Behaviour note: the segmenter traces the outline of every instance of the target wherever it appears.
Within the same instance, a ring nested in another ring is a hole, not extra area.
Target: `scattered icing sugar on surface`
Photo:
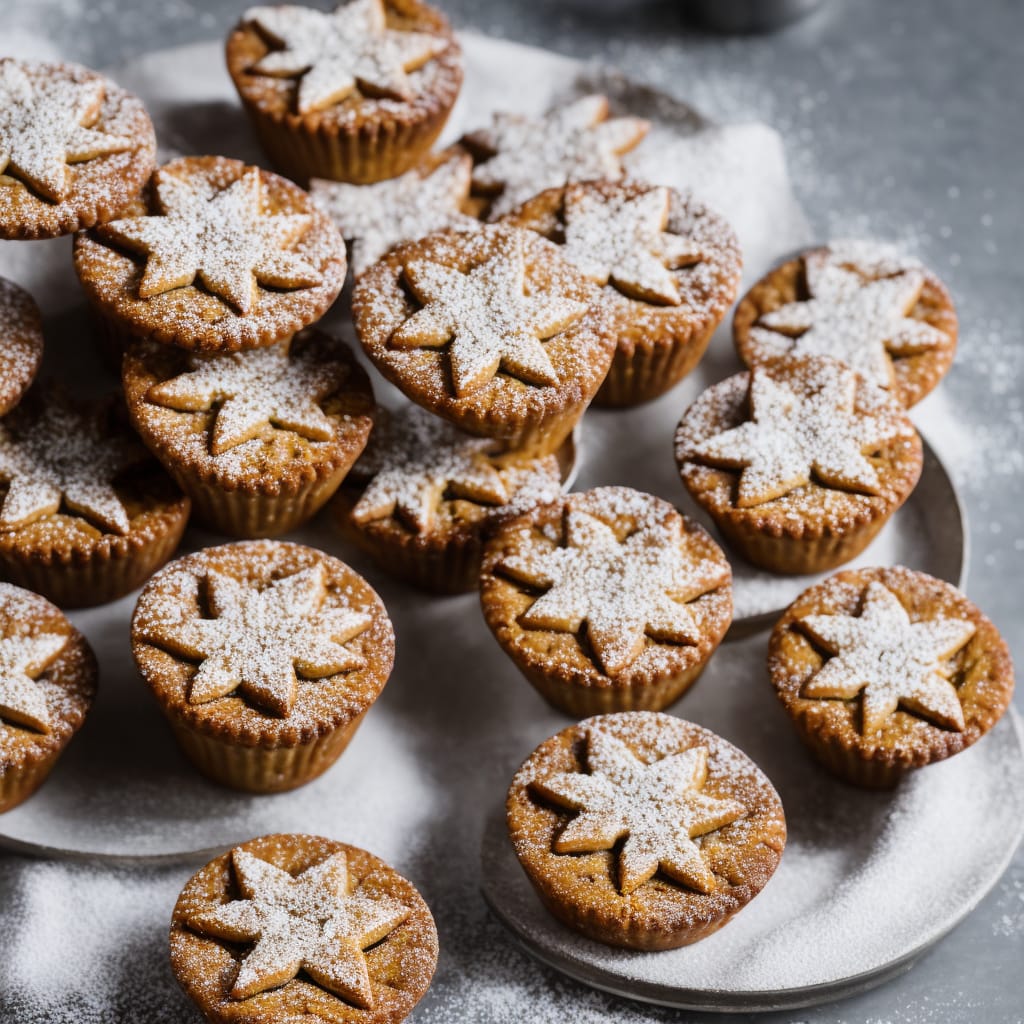
[[[899,706],[942,726],[963,731],[965,724],[960,698],[949,676],[948,659],[963,647],[976,631],[969,620],[939,617],[913,622],[898,597],[881,583],[873,580],[867,588],[860,616],[819,614],[803,617],[798,624],[831,655],[803,688],[802,697],[848,700],[862,694],[862,731],[867,735],[880,730]]]
[[[596,179],[619,179],[624,175],[620,157],[640,143],[649,126],[644,119],[632,117],[608,118],[608,99],[601,95],[590,95],[553,109],[537,119],[511,113],[495,113],[490,128],[471,133],[466,140],[474,149],[489,154],[473,168],[473,185],[483,193],[497,195],[490,207],[490,217],[496,217],[509,212],[521,203],[548,188],[559,187],[569,182]]]
[[[124,470],[143,461],[147,455],[140,445],[125,434],[113,435],[101,428],[99,410],[78,409],[54,393],[50,393],[43,408],[26,417],[19,411],[15,419],[0,425],[0,479],[8,483],[0,513],[0,528],[12,530],[57,512],[63,505],[71,514],[81,516],[105,531],[125,535],[130,529],[129,515],[111,483]]]
[[[626,840],[619,854],[619,890],[628,894],[660,870],[687,887],[705,893],[713,891],[717,881],[694,840],[744,817],[746,810],[739,801],[720,799],[701,792],[707,775],[708,747],[694,747],[647,764],[638,758],[622,740],[592,725],[587,732],[587,773],[557,773],[533,780],[532,788],[544,798],[578,813],[554,840],[554,852],[564,854],[611,849],[624,836]]]
[[[310,287],[323,281],[321,271],[290,249],[311,228],[312,217],[302,214],[270,214],[262,209],[263,182],[258,168],[247,168],[239,178],[218,192],[207,179],[157,171],[153,189],[163,213],[111,221],[100,229],[101,235],[146,256],[146,266],[139,288],[140,297],[147,298],[190,284],[196,278],[240,313],[249,313],[258,302],[257,284],[290,289]]]
[[[361,1008],[371,1008],[374,1002],[364,949],[384,939],[409,916],[409,909],[388,895],[361,887],[350,893],[346,853],[337,852],[295,876],[237,847],[232,853],[233,870],[244,898],[208,907],[193,914],[188,923],[203,934],[235,942],[255,943],[241,962],[231,990],[232,998],[245,999],[294,978],[301,969],[312,977],[316,983]]]
[[[146,395],[148,401],[182,412],[208,410],[218,404],[210,441],[211,454],[217,456],[253,438],[266,424],[293,431],[310,440],[327,441],[333,437],[335,427],[319,405],[325,396],[337,389],[349,374],[342,363],[326,362],[307,347],[292,354],[288,341],[279,344],[237,353],[210,356],[192,355],[189,360],[190,371],[150,387]]]
[[[607,488],[585,493],[578,505],[568,498],[565,508],[563,536],[545,538],[520,530],[497,568],[517,582],[544,591],[517,620],[526,628],[575,633],[586,622],[587,636],[604,671],[611,677],[627,669],[643,651],[645,637],[681,644],[698,644],[701,639],[700,627],[687,603],[728,584],[730,576],[725,560],[699,557],[689,547],[683,534],[681,517],[674,513],[666,519],[663,503],[624,488]],[[623,516],[633,520],[634,529],[622,539],[610,523]]]
[[[353,93],[357,87],[369,95],[407,101],[414,96],[417,83],[407,75],[450,47],[448,38],[423,32],[391,29],[387,24],[383,0],[347,0],[330,13],[295,5],[253,7],[245,13],[245,20],[255,24],[277,46],[250,69],[255,73],[279,77],[299,77],[296,106],[301,115],[327,108]]]
[[[477,219],[462,213],[461,206],[469,194],[471,161],[467,155],[453,155],[432,169],[415,169],[395,178],[367,185],[354,185],[317,179],[311,180],[310,191],[315,202],[330,216],[345,238],[351,242],[351,261],[354,273],[359,275],[398,243],[418,239],[443,229],[476,230],[481,225]]]
[[[20,179],[45,199],[59,201],[67,197],[70,186],[67,164],[88,161],[102,155],[129,150],[135,146],[134,141],[93,128],[103,103],[105,88],[103,80],[97,77],[74,81],[37,64],[24,65],[12,59],[0,60],[0,176],[6,173]]]
[[[40,316],[38,308],[29,294],[12,282],[0,277],[0,365],[0,402],[9,409],[27,388],[35,375],[42,356],[43,342]]]
[[[458,397],[473,392],[491,380],[499,369],[527,383],[550,386],[560,379],[541,342],[567,329],[587,312],[587,304],[561,294],[554,283],[543,290],[528,288],[524,233],[516,228],[496,227],[485,232],[490,252],[467,272],[427,259],[410,259],[405,266],[405,279],[422,306],[391,335],[390,345],[401,348],[441,347],[448,344],[453,389]],[[467,243],[485,235],[483,228],[477,235],[465,236]]]
[[[842,243],[837,254],[830,248],[811,252],[802,257],[810,299],[788,303],[763,315],[749,332],[758,360],[783,354],[832,356],[849,366],[880,387],[890,387],[893,375],[891,357],[913,355],[946,343],[946,334],[911,315],[925,283],[925,271],[894,259],[888,249],[876,250],[866,243]],[[876,278],[879,271],[892,274]]]
[[[907,431],[907,424],[896,415],[871,416],[855,408],[857,385],[855,374],[837,364],[817,362],[803,374],[807,387],[798,392],[757,367],[750,374],[751,418],[740,425],[702,439],[693,449],[694,456],[711,464],[741,469],[737,502],[742,508],[764,503],[808,484],[813,477],[834,489],[879,492],[878,472],[865,454],[877,451],[882,444]]]

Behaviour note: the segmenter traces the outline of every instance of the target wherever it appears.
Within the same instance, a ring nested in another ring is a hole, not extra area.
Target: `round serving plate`
[[[606,947],[571,931],[546,912],[515,858],[500,809],[486,823],[481,856],[482,893],[492,911],[527,954],[580,982],[621,996],[687,1010],[746,1012],[794,1009],[840,999],[878,985],[905,970],[968,915],[999,880],[1024,833],[1024,752],[1019,715],[1012,709],[987,737],[962,754],[913,774],[892,794],[860,791],[825,774],[803,750],[764,678],[725,674],[719,660],[713,686],[718,688],[717,703],[737,702],[746,714],[722,715],[697,700],[682,707],[682,713],[721,732],[756,759],[778,787],[786,811],[789,840],[777,872],[764,891],[728,925],[698,944],[671,951],[644,953]],[[747,640],[724,649],[731,652],[751,642]]]

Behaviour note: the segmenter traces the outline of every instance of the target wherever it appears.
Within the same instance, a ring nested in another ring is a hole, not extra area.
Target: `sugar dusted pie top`
[[[111,432],[106,425],[107,407],[76,406],[59,393],[51,392],[43,403],[34,403],[31,411],[23,407],[0,426],[0,480],[8,483],[0,511],[0,530],[15,530],[62,510],[85,519],[103,531],[124,535],[131,529],[129,514],[113,486],[115,479],[126,470],[147,460],[147,452],[127,433]]]
[[[309,186],[313,199],[332,219],[347,241],[351,241],[351,261],[354,273],[358,276],[398,243],[421,238],[443,229],[473,230],[479,227],[479,221],[463,212],[462,207],[469,195],[471,160],[467,154],[453,153],[435,165],[425,164],[395,178],[367,185],[358,185],[314,179]]]
[[[346,853],[337,852],[295,876],[237,847],[232,852],[232,866],[243,898],[197,913],[188,923],[199,932],[233,942],[254,943],[241,962],[231,990],[232,998],[244,999],[292,980],[302,970],[320,985],[358,1007],[369,1009],[375,1004],[364,950],[385,938],[409,916],[410,910],[393,897],[363,887],[350,892]]]
[[[96,663],[88,644],[56,606],[37,594],[6,583],[0,583],[0,772],[62,747],[81,724],[92,701],[96,685]]]
[[[773,630],[769,644],[768,666],[778,697],[800,726],[832,746],[855,751],[859,756],[904,769],[918,767],[952,755],[975,742],[991,728],[1008,707],[1013,693],[1013,668],[1007,647],[993,624],[954,586],[924,573],[898,567],[845,570],[806,590],[786,611]]]
[[[290,340],[263,348],[215,355],[192,354],[147,342],[134,344],[123,362],[124,384],[132,421],[145,440],[161,457],[237,486],[288,488],[311,474],[327,475],[353,462],[364,447],[372,425],[373,401],[368,381],[347,348],[328,335],[310,329]]]
[[[0,63],[0,237],[17,238],[54,237],[114,216],[129,203],[152,169],[155,146],[152,126],[140,102],[100,75],[76,65],[43,63],[1,58]]]
[[[782,805],[769,780],[745,754],[702,726],[662,713],[627,712],[593,717],[566,728],[541,744],[516,772],[506,797],[507,825],[517,857],[545,903],[572,927],[606,943],[649,949],[668,948],[706,936],[753,899],[767,883],[778,864],[787,837]]]
[[[927,281],[927,272],[916,262],[898,257],[885,247],[862,242],[836,242],[832,246],[804,253],[803,264],[808,298],[786,303],[761,315],[750,331],[750,343],[762,361],[783,354],[832,356],[849,366],[870,382],[887,389],[894,385],[893,357],[911,356],[949,345],[946,333],[913,314]]]
[[[556,458],[505,461],[496,456],[494,441],[471,437],[425,410],[409,403],[400,413],[384,416],[374,430],[366,451],[351,471],[350,481],[366,485],[350,513],[351,519],[362,526],[383,520],[398,520],[417,535],[426,536],[446,527],[445,501],[467,501],[483,509],[485,516],[511,516],[528,505],[556,497],[560,490]]]
[[[815,367],[813,389],[794,389],[758,367],[751,372],[750,393],[751,418],[746,422],[701,441],[694,449],[696,457],[714,465],[740,469],[737,503],[740,507],[760,504],[783,495],[809,483],[813,475],[819,482],[836,489],[877,493],[879,485],[878,473],[866,454],[877,451],[906,427],[894,415],[871,415],[855,409],[857,381],[855,374],[841,365],[823,361]]]
[[[501,528],[489,547],[483,573],[511,580],[533,597],[515,619],[518,629],[527,633],[536,630],[575,635],[584,628],[593,659],[607,676],[617,678],[682,648],[702,649],[729,624],[731,571],[720,549],[665,501],[622,487],[607,487],[565,497],[561,503],[540,507]],[[493,611],[498,619],[513,612],[511,603],[504,612]],[[485,594],[485,612],[491,599]]]
[[[241,314],[250,314],[258,300],[257,285],[288,289],[310,287],[322,281],[321,271],[294,253],[294,246],[312,227],[311,215],[265,213],[262,199],[263,185],[258,168],[247,168],[242,175],[221,191],[213,190],[206,178],[157,173],[153,183],[156,199],[163,213],[114,221],[103,226],[101,235],[147,258],[138,293],[144,299],[199,281]]]
[[[296,108],[300,116],[329,107],[351,95],[357,89],[367,95],[407,101],[414,95],[416,84],[406,73],[419,68],[449,47],[449,40],[442,35],[388,27],[383,0],[348,0],[329,13],[298,5],[258,6],[246,11],[245,20],[255,25],[275,48],[251,68],[252,73],[298,79]]]
[[[483,156],[473,169],[473,186],[482,193],[495,196],[490,211],[491,218],[504,215],[537,193],[572,182],[599,179],[620,179],[623,173],[620,157],[639,143],[648,130],[648,122],[634,117],[609,118],[608,99],[601,95],[589,95],[551,110],[537,118],[502,112],[494,114],[491,127],[466,136],[466,144]]]
[[[39,309],[29,294],[12,282],[0,277],[0,416],[5,415],[18,403],[34,379],[42,359],[43,345],[42,321]]]
[[[437,933],[428,908],[414,886],[381,860],[361,849],[314,835],[268,835],[235,848],[199,870],[186,884],[175,905],[170,938],[172,967],[180,983],[209,1018],[283,1022],[292,1020],[397,1022],[404,1019],[427,989],[437,961]]]
[[[683,481],[697,501],[712,512],[766,523],[765,528],[810,536],[895,510],[907,497],[921,474],[922,444],[903,408],[886,392],[864,381],[832,359],[789,356],[729,378],[707,389],[686,411],[676,432],[675,449]]]
[[[802,688],[804,697],[851,700],[861,695],[863,733],[876,733],[899,707],[946,728],[962,731],[965,725],[961,703],[950,677],[953,670],[949,659],[961,649],[976,632],[973,621],[943,616],[913,622],[897,596],[879,581],[868,583],[860,615],[830,614],[806,615],[797,623],[830,657]]]
[[[67,171],[67,164],[85,162],[106,154],[125,151],[135,146],[131,139],[107,133],[95,127],[104,98],[105,86],[100,76],[72,82],[59,75],[45,78],[31,73],[29,68],[10,58],[0,60],[0,171],[21,180],[43,198],[55,202],[66,199],[72,187]]]
[[[243,730],[271,736],[283,730],[315,732],[354,718],[374,699],[389,675],[393,653],[393,634],[382,603],[365,581],[340,561],[314,549],[282,542],[252,541],[209,548],[171,563],[152,578],[139,600],[132,624],[133,649],[140,669],[162,703],[170,704],[205,731]]]
[[[660,870],[675,881],[700,892],[712,892],[718,884],[694,840],[743,817],[747,810],[736,800],[716,798],[702,792],[708,774],[708,747],[696,746],[648,764],[638,758],[623,741],[593,725],[586,732],[587,773],[557,773],[533,780],[533,789],[539,795],[578,814],[556,837],[553,851],[566,854],[613,849],[620,840],[626,839],[618,856],[618,883],[621,893],[628,894]]]
[[[93,303],[130,333],[192,350],[221,351],[261,346],[282,340],[325,313],[342,287],[346,267],[343,241],[331,222],[301,189],[277,175],[221,157],[182,157],[163,166],[154,174],[146,199],[129,214],[76,239],[75,258],[79,278]]]

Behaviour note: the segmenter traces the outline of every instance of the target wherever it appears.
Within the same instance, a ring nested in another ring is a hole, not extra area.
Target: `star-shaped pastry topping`
[[[103,428],[99,416],[73,407],[53,393],[39,413],[30,419],[20,420],[18,429],[12,429],[10,418],[0,425],[0,478],[9,484],[0,509],[0,529],[16,529],[59,511],[63,505],[69,513],[80,516],[104,531],[123,535],[129,533],[130,523],[127,512],[111,483],[122,472],[146,459],[146,452],[127,435],[109,436]]]
[[[751,507],[782,496],[809,483],[813,477],[828,487],[874,494],[878,489],[878,474],[866,454],[875,451],[902,429],[897,418],[874,416],[855,411],[857,381],[853,372],[834,364],[823,368],[817,376],[816,389],[802,394],[773,379],[768,370],[756,367],[751,373],[750,396],[751,418],[738,426],[708,438],[694,449],[695,456],[714,465],[742,470],[738,486],[737,507]]]
[[[98,119],[105,94],[103,81],[96,77],[75,83],[59,75],[31,78],[15,59],[0,59],[0,174],[7,173],[18,178],[45,199],[58,202],[67,196],[70,186],[67,165],[93,159],[102,155],[129,150],[135,145],[132,140],[112,135],[92,128]]]
[[[660,870],[674,880],[701,893],[712,893],[718,884],[695,839],[726,826],[747,814],[746,808],[736,800],[720,799],[702,792],[708,776],[708,748],[697,746],[646,765],[624,742],[599,728],[587,730],[587,773],[558,773],[533,782],[532,787],[542,796],[563,807],[580,813],[563,828],[553,845],[556,854],[610,850],[622,839],[626,840],[619,855],[619,890],[628,895]]]
[[[922,270],[911,267],[896,275],[866,280],[862,270],[836,262],[829,251],[817,251],[804,256],[805,272],[810,299],[788,303],[762,316],[750,335],[768,354],[823,355],[838,359],[876,385],[887,388],[894,382],[891,356],[911,356],[945,343],[945,335],[937,329],[910,316],[926,282]]]
[[[346,648],[348,642],[371,626],[371,616],[345,607],[325,606],[327,591],[321,565],[275,580],[261,591],[222,573],[210,572],[205,579],[210,618],[153,619],[142,627],[142,638],[180,657],[201,662],[191,681],[188,698],[195,705],[239,692],[245,699],[274,715],[288,717],[297,697],[298,674],[307,679],[323,678],[363,667],[363,659]]]
[[[965,728],[962,706],[956,688],[950,680],[952,668],[947,661],[969,641],[976,629],[969,620],[943,617],[913,622],[897,596],[880,582],[872,581],[867,588],[860,616],[815,614],[799,620],[800,627],[831,656],[805,685],[802,695],[809,698],[850,700],[862,693],[862,732],[867,736],[880,730],[898,707],[950,729],[961,731]]]
[[[518,619],[523,627],[576,633],[586,622],[587,636],[603,671],[612,677],[628,668],[643,651],[646,637],[681,644],[698,644],[701,630],[687,603],[728,582],[728,569],[708,561],[688,559],[683,547],[681,520],[674,518],[665,523],[643,526],[621,541],[609,525],[587,512],[569,507],[565,516],[565,546],[550,547],[537,540],[534,546],[503,558],[499,569],[520,582],[545,591]]]
[[[477,164],[473,171],[473,184],[479,191],[496,195],[489,214],[493,218],[505,214],[542,191],[572,182],[603,179],[619,180],[623,174],[620,157],[639,143],[648,131],[649,122],[635,117],[608,118],[608,101],[603,95],[590,95],[549,111],[538,119],[503,112],[495,113],[490,128],[467,136],[468,144],[493,155]]]
[[[541,342],[565,330],[587,312],[587,305],[547,290],[527,290],[523,234],[520,229],[494,228],[499,243],[489,257],[466,273],[430,260],[412,260],[405,266],[405,279],[422,307],[391,335],[393,347],[449,347],[448,352],[455,395],[461,398],[489,382],[499,370],[532,385],[554,385],[560,380]]]
[[[0,718],[45,733],[49,732],[50,718],[45,695],[35,679],[52,664],[67,644],[68,636],[51,633],[42,633],[33,636],[23,635],[0,638]]]
[[[416,94],[407,75],[447,49],[450,42],[444,37],[417,31],[396,30],[387,26],[383,0],[350,0],[329,13],[294,5],[255,7],[246,12],[245,20],[255,24],[277,48],[269,53],[251,68],[253,72],[280,77],[300,77],[297,100],[298,113],[304,114],[330,107],[353,93],[357,88],[366,95],[409,101]]]
[[[671,199],[669,189],[662,187],[652,188],[638,195],[622,193],[608,195],[580,186],[571,186],[566,193],[564,204],[565,228],[564,254],[589,279],[600,285],[611,283],[627,296],[638,300],[676,305],[682,300],[672,270],[699,262],[702,258],[700,248],[687,238],[666,231]]]
[[[461,212],[461,205],[469,193],[471,160],[467,155],[455,155],[425,174],[415,169],[395,178],[368,185],[357,185],[313,179],[310,190],[315,201],[333,220],[345,238],[350,241],[353,272],[358,276],[400,242],[419,239],[443,229],[474,230],[481,222]]]
[[[419,534],[430,534],[440,500],[448,493],[482,504],[499,505],[509,501],[509,493],[500,475],[485,453],[494,449],[494,441],[470,437],[441,419],[416,406],[410,406],[374,429],[367,449],[351,472],[358,478],[369,478],[369,484],[350,514],[357,523],[366,523],[394,515]]]
[[[193,930],[234,943],[255,943],[242,959],[229,994],[240,1001],[292,980],[301,970],[322,987],[361,1009],[372,1009],[374,998],[364,950],[385,938],[407,919],[411,910],[388,895],[361,886],[351,892],[346,854],[338,852],[295,876],[237,847],[232,853],[232,865],[243,898],[197,913],[188,922]]]
[[[123,218],[101,226],[101,235],[147,257],[145,270],[139,288],[139,296],[146,299],[192,283],[196,279],[243,315],[254,310],[258,302],[257,283],[274,288],[291,289],[315,286],[323,277],[318,269],[290,250],[310,228],[313,218],[306,214],[264,214],[262,206],[263,185],[257,168],[250,168],[226,189],[213,190],[201,179],[190,180],[158,171],[153,180],[162,215]]]
[[[177,410],[193,412],[217,408],[210,444],[211,454],[218,455],[256,436],[267,424],[294,432],[313,441],[327,441],[333,437],[333,424],[318,403],[338,388],[349,372],[342,363],[322,361],[304,350],[293,354],[289,350],[289,341],[268,347],[221,355],[193,355],[188,358],[191,370],[151,387],[146,396],[150,402]]]

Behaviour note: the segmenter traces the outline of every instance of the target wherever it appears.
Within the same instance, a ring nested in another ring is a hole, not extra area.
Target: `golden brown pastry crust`
[[[322,1020],[344,1024],[399,1024],[427,991],[436,966],[438,947],[436,928],[428,906],[414,886],[379,858],[357,847],[312,835],[266,835],[237,847],[295,875],[337,853],[346,853],[351,887],[361,884],[398,900],[411,911],[405,921],[365,954],[374,998],[372,1009],[359,1009],[301,975],[279,987],[239,1001],[229,995],[241,949],[202,935],[188,927],[190,918],[208,908],[240,897],[231,867],[230,850],[196,872],[185,885],[175,905],[170,932],[170,961],[176,980],[209,1020],[222,1024],[277,1024],[286,1020],[298,1024],[319,1024]]]
[[[262,145],[276,168],[285,176],[304,184],[312,177],[366,184],[396,176],[410,169],[429,152],[445,124],[457,98],[462,82],[462,53],[447,20],[438,10],[418,0],[385,0],[385,15],[388,28],[426,32],[448,39],[448,47],[414,75],[423,86],[410,101],[379,100],[356,91],[347,98],[323,110],[300,115],[295,108],[296,79],[271,77],[251,70],[271,49],[257,28],[243,20],[228,37],[226,45],[227,68]]]
[[[312,440],[294,431],[265,423],[255,438],[215,456],[211,451],[211,437],[221,403],[204,410],[180,411],[156,403],[147,396],[152,388],[190,370],[188,352],[145,342],[133,343],[122,364],[122,379],[132,425],[147,446],[194,501],[196,514],[222,530],[246,536],[267,536],[288,531],[313,515],[328,500],[365,447],[372,427],[375,409],[370,381],[347,346],[319,330],[307,329],[285,344],[290,355],[304,354],[322,368],[340,367],[343,375],[337,387],[316,403],[331,421],[332,437],[324,441]]]
[[[563,730],[540,745],[518,770],[509,789],[506,804],[507,829],[521,865],[547,909],[569,927],[597,941],[642,950],[670,949],[698,941],[724,925],[764,888],[779,863],[787,836],[781,801],[768,779],[746,755],[707,729],[669,715],[649,712],[628,712],[590,718]],[[597,727],[625,743],[636,757],[647,764],[700,745],[709,751],[709,772],[702,792],[715,798],[739,801],[747,812],[744,817],[702,837],[700,849],[705,863],[716,875],[716,888],[708,893],[697,892],[658,873],[625,896],[617,884],[616,850],[567,854],[554,853],[554,840],[575,814],[551,802],[532,789],[533,782],[560,772],[587,773],[586,738],[589,729]]]
[[[675,454],[682,481],[692,498],[707,511],[732,547],[754,564],[778,573],[815,573],[833,568],[859,555],[912,492],[920,476],[923,463],[922,441],[898,402],[858,378],[854,409],[858,415],[878,417],[897,424],[899,432],[869,457],[878,477],[877,493],[869,494],[828,486],[816,479],[781,496],[754,506],[740,507],[737,502],[737,485],[742,471],[712,465],[695,454],[696,447],[707,439],[750,420],[750,386],[752,377],[749,372],[733,376],[705,390],[684,414],[675,435]],[[835,365],[831,360],[811,357],[783,357],[758,370],[799,395],[811,395]]]
[[[204,773],[227,785],[262,792],[295,788],[323,772],[338,758],[389,678],[394,659],[394,632],[383,603],[367,582],[341,561],[304,545],[277,541],[247,541],[208,548],[176,560],[152,578],[140,596],[132,620],[132,653],[138,668],[183,746]],[[370,616],[370,627],[345,643],[348,650],[362,659],[363,667],[299,683],[294,707],[283,717],[264,712],[237,693],[202,703],[192,703],[187,696],[196,665],[144,639],[151,624],[171,614],[193,619],[206,616],[200,585],[210,571],[229,576],[249,588],[262,589],[275,580],[318,566],[324,569],[327,594],[325,607],[347,607]]]
[[[607,373],[615,347],[614,333],[604,311],[593,303],[597,292],[559,253],[557,246],[533,233],[505,227],[486,227],[474,233],[441,232],[397,247],[360,277],[353,294],[353,314],[359,339],[376,367],[411,399],[469,433],[495,438],[527,455],[547,454],[559,448],[580,418]],[[395,348],[390,337],[421,307],[411,296],[404,281],[405,268],[412,260],[428,260],[465,273],[501,253],[509,244],[511,230],[521,237],[525,254],[527,287],[535,291],[549,289],[556,295],[591,307],[581,318],[542,344],[559,380],[553,385],[532,384],[502,372],[467,395],[457,396],[452,383],[447,345],[441,348]]]
[[[924,287],[916,305],[909,315],[913,318],[934,327],[945,336],[946,342],[917,354],[905,356],[890,356],[893,373],[892,395],[906,408],[913,406],[932,391],[952,366],[958,338],[958,321],[953,301],[945,285],[935,274],[923,267],[918,267],[925,275]],[[733,320],[733,336],[738,355],[749,368],[765,360],[752,336],[750,331],[764,315],[789,302],[805,301],[809,295],[804,268],[804,256],[828,251],[828,246],[810,250],[776,267],[755,284],[737,305]]]
[[[724,636],[732,621],[731,573],[723,552],[702,527],[682,515],[666,501],[619,486],[569,494],[559,501],[542,505],[499,527],[485,547],[480,579],[480,595],[484,617],[502,648],[545,699],[567,713],[578,716],[602,712],[664,708],[680,697],[696,680]],[[646,635],[641,653],[623,670],[610,677],[601,667],[586,637],[585,627],[578,633],[524,627],[519,620],[540,595],[536,590],[511,578],[500,566],[504,560],[536,542],[564,546],[564,524],[567,510],[586,511],[611,527],[621,541],[638,529],[642,518],[664,525],[678,519],[681,526],[681,550],[691,553],[726,581],[686,604],[699,628],[700,642],[683,644],[663,642]]]
[[[263,213],[311,216],[312,224],[291,251],[314,266],[322,277],[316,285],[287,289],[269,289],[259,286],[256,307],[246,315],[236,311],[226,301],[194,283],[143,299],[138,292],[147,259],[107,240],[101,230],[80,233],[75,237],[74,258],[79,280],[96,314],[108,321],[110,328],[130,338],[139,337],[202,352],[231,351],[268,345],[284,339],[323,316],[340,292],[347,274],[344,242],[333,223],[313,205],[308,195],[290,181],[261,169],[259,174],[263,190]],[[215,156],[182,157],[159,167],[155,175],[197,180],[218,191],[226,190],[250,169],[241,161]],[[152,186],[126,215],[134,217],[161,214]]]
[[[0,278],[0,416],[5,416],[17,405],[34,380],[42,359],[44,343],[40,310],[29,293],[10,281]]]
[[[6,583],[0,583],[0,638],[56,633],[67,637],[67,643],[51,664],[35,678],[44,692],[50,720],[49,732],[42,732],[15,724],[0,716],[0,813],[12,808],[27,798],[43,783],[62,752],[82,725],[95,697],[98,673],[96,659],[87,641],[55,606],[39,595]]]
[[[898,567],[845,570],[804,592],[787,609],[774,628],[769,642],[768,665],[773,687],[805,743],[825,766],[853,783],[871,788],[887,788],[896,784],[908,771],[948,757],[970,746],[991,729],[1009,706],[1014,686],[1013,667],[1007,647],[994,624],[953,585],[920,572]],[[897,597],[914,623],[942,617],[966,620],[976,626],[973,637],[953,656],[951,678],[962,704],[965,726],[962,732],[940,726],[901,708],[891,715],[879,732],[865,737],[860,728],[861,700],[815,699],[802,696],[803,688],[829,657],[797,624],[808,615],[859,615],[866,589],[872,581],[881,583]]]
[[[156,143],[153,126],[142,102],[102,75],[76,64],[16,61],[31,79],[77,82],[103,81],[104,97],[97,120],[91,127],[111,135],[134,140],[134,146],[128,150],[101,155],[89,160],[67,164],[71,184],[68,196],[56,202],[41,198],[18,178],[0,175],[0,238],[25,240],[59,237],[121,216],[133,203],[155,167]]]
[[[610,371],[595,399],[595,405],[618,407],[633,405],[656,398],[680,382],[699,362],[714,332],[735,299],[741,279],[742,261],[739,243],[729,223],[692,196],[669,188],[669,215],[665,230],[692,240],[703,256],[698,263],[680,268],[673,273],[682,300],[677,304],[662,304],[631,297],[609,282],[600,292],[614,320],[617,347]],[[570,190],[593,194],[608,200],[633,199],[651,192],[655,187],[636,181],[598,181],[547,190],[504,217],[502,221],[535,231],[557,244],[565,243],[565,202]]]

